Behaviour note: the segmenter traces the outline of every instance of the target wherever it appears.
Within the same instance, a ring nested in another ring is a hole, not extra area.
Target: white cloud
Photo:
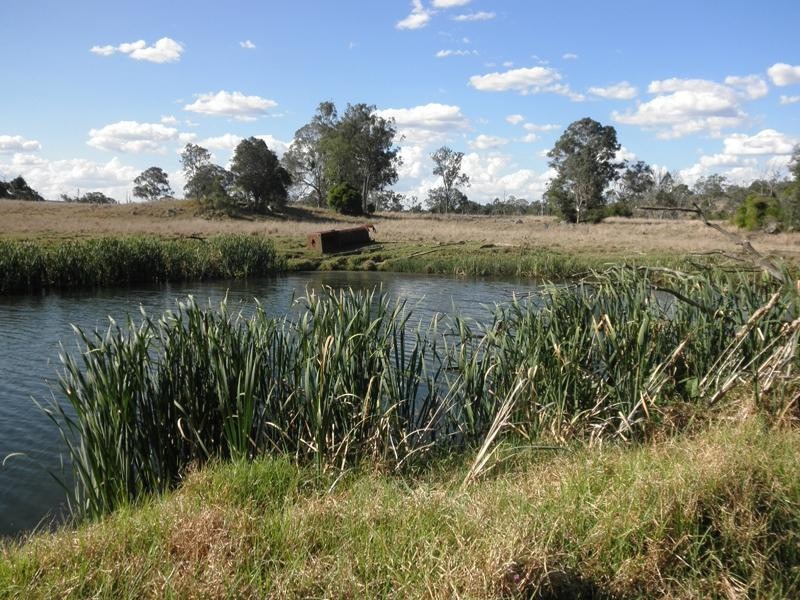
[[[436,58],[443,58],[451,56],[459,56],[478,55],[478,52],[475,50],[454,50],[448,49],[446,50],[440,50],[435,54]]]
[[[538,66],[534,67],[513,69],[503,72],[495,72],[482,75],[473,75],[468,82],[477,90],[494,92],[507,91],[517,91],[522,94],[537,93],[544,91],[551,91],[546,88],[561,79],[561,75],[553,69],[545,67]]]
[[[800,103],[800,95],[791,96],[785,95],[780,95],[780,105],[788,105],[793,104]]]
[[[436,8],[440,8],[444,9],[461,6],[467,5],[472,0],[433,0],[432,5]]]
[[[586,100],[586,98],[583,94],[575,92],[566,84],[554,84],[544,89],[543,91],[559,94],[567,97],[574,102],[582,102]]]
[[[639,104],[635,112],[622,113],[614,111],[611,116],[619,122],[656,130],[658,137],[666,139],[682,137],[691,134],[706,132],[713,136],[720,136],[723,129],[741,126],[747,119],[747,115],[741,108],[741,95],[731,87],[707,80],[672,78],[674,79],[652,81],[648,89],[649,93],[657,95],[652,100]]]
[[[179,120],[175,117],[171,115],[167,116],[162,116],[160,119],[160,123],[167,125],[177,125]]]
[[[628,149],[624,146],[621,146],[619,150],[615,154],[615,161],[632,161],[636,160],[637,156],[636,154]]]
[[[507,144],[508,140],[501,137],[483,134],[482,133],[468,143],[470,147],[477,150],[485,150],[498,148]]]
[[[35,140],[30,140],[18,135],[13,136],[7,135],[0,135],[0,154],[8,154],[18,152],[24,152],[37,151],[41,149],[41,144]]]
[[[140,169],[123,164],[116,157],[104,164],[84,159],[74,159],[50,161],[27,154],[15,154],[10,163],[0,163],[0,174],[7,178],[22,175],[30,185],[48,199],[56,199],[62,192],[74,193],[77,187],[84,191],[100,191],[121,201],[125,199],[125,192],[130,189],[132,180],[139,174]]]
[[[196,143],[200,146],[210,150],[215,150],[232,152],[238,144],[242,141],[243,137],[231,133],[227,133],[219,136],[215,136],[203,139]],[[279,139],[269,134],[257,135],[253,137],[263,140],[270,149],[280,156],[288,150],[290,143]]]
[[[493,12],[480,11],[478,12],[468,13],[454,16],[453,19],[459,22],[469,22],[490,20],[495,18],[496,14]]]
[[[194,134],[182,134],[175,128],[158,123],[141,123],[134,121],[120,121],[105,126],[99,129],[90,129],[87,145],[104,150],[131,153],[157,152],[162,154],[166,149],[163,144],[170,141],[187,142],[194,138]]]
[[[634,98],[638,92],[637,88],[626,81],[624,81],[605,87],[589,87],[589,93],[607,99],[617,99],[626,100]]]
[[[245,49],[254,49],[257,47],[256,46],[253,42],[248,39],[249,40],[241,41],[239,43],[240,47],[244,48]]]
[[[128,55],[135,60],[142,60],[157,63],[177,62],[185,49],[182,44],[168,37],[160,38],[153,46],[148,46],[144,40],[128,43],[123,43],[116,47],[111,45],[99,46],[95,46],[90,49],[92,53],[102,56],[109,56],[117,52]]]
[[[757,99],[768,95],[769,88],[766,82],[760,75],[749,75],[747,76],[727,76],[724,82],[728,85],[743,91],[749,99]]]
[[[774,85],[781,87],[800,83],[800,65],[794,66],[784,63],[776,63],[768,69],[767,73]]]
[[[765,129],[749,137],[745,134],[733,134],[724,138],[724,153],[731,155],[744,155],[748,156],[769,155],[790,155],[797,141],[773,129]]]
[[[569,52],[562,55],[562,59],[567,60],[576,60],[580,57],[578,55],[574,53]]]
[[[268,110],[277,106],[275,101],[257,96],[247,96],[238,91],[230,92],[222,90],[215,94],[211,93],[199,94],[194,102],[185,106],[184,110],[207,115],[232,117],[237,120],[246,121],[251,121],[266,114]]]
[[[556,124],[541,124],[525,123],[523,126],[525,130],[533,132],[538,132],[536,131],[544,132],[556,130],[561,128],[561,126]]]
[[[511,114],[513,115],[508,115],[505,120],[509,123],[513,125],[517,125],[525,120],[525,116],[518,114]]]
[[[529,133],[518,139],[520,140],[517,140],[524,143],[532,143],[538,141],[539,137],[536,133]]]
[[[400,178],[418,178],[423,175],[426,159],[428,158],[423,145],[405,145],[401,147],[399,154],[403,162],[398,169],[398,174]]]
[[[453,131],[462,130],[468,127],[469,123],[462,113],[459,106],[436,103],[430,103],[409,108],[387,109],[377,111],[378,115],[386,119],[393,118],[401,135],[411,143],[425,144],[446,139]]]
[[[431,13],[423,7],[421,0],[412,0],[412,12],[405,18],[396,23],[395,28],[403,30],[412,30],[424,27],[428,24],[431,18]]]

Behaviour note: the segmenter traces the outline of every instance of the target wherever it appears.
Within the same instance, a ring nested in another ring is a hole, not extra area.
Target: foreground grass
[[[0,240],[0,293],[29,292],[51,289],[69,289],[105,286],[243,277],[269,274],[284,269],[284,261],[276,252],[273,242],[263,237],[239,235],[223,235],[204,239],[183,238],[167,239],[150,236],[104,237],[73,240]]]
[[[718,597],[789,598],[800,592],[800,432],[768,427],[756,417],[730,424],[716,424],[694,434],[639,446],[576,447],[556,451],[502,447],[490,473],[462,491],[466,462],[435,463],[428,471],[403,478],[373,470],[354,470],[342,477],[295,466],[284,458],[213,466],[192,474],[178,491],[119,511],[98,522],[4,546],[0,555],[0,595],[23,598],[91,597],[398,597],[679,598]]]

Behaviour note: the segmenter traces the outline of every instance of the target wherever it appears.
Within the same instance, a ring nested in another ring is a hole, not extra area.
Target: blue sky
[[[175,189],[182,188],[177,152],[188,140],[207,146],[224,165],[241,136],[260,135],[281,154],[321,100],[333,100],[342,110],[347,102],[368,102],[398,121],[404,164],[396,190],[421,197],[435,184],[428,155],[442,143],[465,152],[464,166],[473,181],[467,195],[480,202],[508,193],[537,200],[550,176],[544,154],[570,122],[587,116],[616,127],[624,154],[679,173],[688,183],[713,171],[742,182],[783,169],[793,145],[800,142],[800,47],[796,35],[800,1],[615,2],[462,0],[295,1],[290,3],[242,1],[130,2],[2,0],[0,13],[4,29],[0,42],[0,177],[24,176],[50,199],[62,192],[101,190],[124,201],[134,175],[153,164],[168,170]]]

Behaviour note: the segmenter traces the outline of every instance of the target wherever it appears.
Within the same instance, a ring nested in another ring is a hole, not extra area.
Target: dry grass
[[[447,243],[461,241],[536,247],[583,253],[682,254],[692,252],[731,251],[730,243],[698,221],[681,220],[611,219],[599,225],[564,225],[549,217],[483,216],[440,216],[385,213],[369,218],[376,226],[376,239],[383,242]],[[38,203],[3,200],[0,204],[0,238],[68,238],[107,235],[153,234],[164,236],[205,236],[222,233],[246,233],[280,237],[296,237],[360,220],[317,209],[291,208],[286,219],[263,217],[251,219],[205,216],[194,202],[177,201],[109,206],[73,204],[56,202]],[[773,234],[753,233],[747,235],[760,251],[788,256],[800,255],[800,233]]]

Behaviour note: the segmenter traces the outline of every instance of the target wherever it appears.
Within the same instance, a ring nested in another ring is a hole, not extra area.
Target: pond
[[[245,281],[223,281],[144,288],[129,288],[76,293],[55,293],[44,295],[0,297],[0,460],[16,452],[0,468],[0,536],[13,535],[47,525],[64,510],[65,493],[50,473],[69,472],[69,466],[60,464],[64,448],[56,428],[33,400],[46,403],[57,393],[60,343],[69,352],[77,347],[71,323],[87,330],[107,327],[109,315],[122,324],[128,314],[138,320],[140,306],[153,318],[174,307],[190,294],[201,304],[218,304],[226,295],[230,306],[241,304],[245,310],[257,299],[270,316],[284,316],[292,309],[292,299],[305,295],[306,290],[329,286],[336,288],[371,289],[379,285],[391,299],[404,299],[413,313],[413,320],[426,322],[437,313],[458,314],[478,320],[488,319],[495,304],[536,293],[538,287],[532,283],[489,280],[468,280],[436,276],[365,272],[312,272]]]

